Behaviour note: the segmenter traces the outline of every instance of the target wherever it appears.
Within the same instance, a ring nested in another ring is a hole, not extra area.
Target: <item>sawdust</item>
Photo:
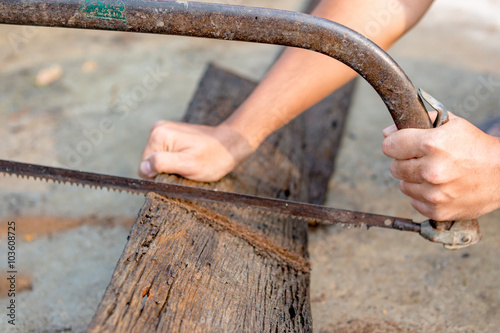
[[[281,246],[277,244],[270,239],[251,230],[246,226],[239,224],[237,215],[232,217],[230,221],[223,213],[218,212],[219,207],[213,209],[192,203],[179,200],[170,200],[155,194],[149,194],[162,200],[171,202],[177,204],[186,209],[200,221],[213,227],[217,230],[227,231],[234,236],[240,238],[248,243],[255,248],[258,253],[262,255],[269,256],[274,259],[282,265],[306,273],[310,273],[310,264],[302,255]]]

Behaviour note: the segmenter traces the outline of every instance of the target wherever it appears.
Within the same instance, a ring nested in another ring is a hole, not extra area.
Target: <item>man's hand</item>
[[[196,125],[164,121],[158,121],[152,127],[149,139],[143,154],[138,173],[140,177],[151,179],[160,173],[173,173],[193,180],[206,182],[219,180],[253,152],[243,137],[229,127],[222,125],[215,127]]]
[[[467,121],[454,115],[450,115],[450,122],[438,128],[425,130],[421,129],[404,129],[399,131],[393,126],[386,128],[383,133],[386,138],[383,143],[383,151],[386,155],[395,159],[391,165],[391,172],[396,178],[401,180],[400,188],[403,193],[412,198],[411,205],[422,214],[439,221],[450,220],[460,220],[476,218],[500,207],[500,139],[486,134]]]

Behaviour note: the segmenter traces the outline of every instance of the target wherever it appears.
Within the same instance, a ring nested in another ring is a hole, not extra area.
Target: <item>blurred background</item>
[[[253,80],[259,81],[282,49],[276,46],[169,36],[0,25],[0,158],[136,178],[136,170],[152,124],[159,119],[180,120],[209,62]],[[484,237],[481,243],[469,249],[449,252],[414,235],[384,230],[343,230],[334,227],[310,230],[310,253],[313,268],[311,290],[314,329],[321,332],[496,332],[500,324],[499,211],[480,219]],[[0,176],[0,248],[6,248],[7,221],[14,220],[18,228],[19,284],[17,298],[17,332],[83,332],[90,321],[102,296],[144,199],[138,196]],[[425,89],[459,116],[479,125],[500,114],[500,15],[500,2],[488,0],[468,1],[437,0],[423,20],[389,51],[416,85]],[[389,172],[390,160],[381,153],[382,129],[391,124],[390,116],[376,93],[366,83],[358,80],[334,175],[330,181],[327,205],[425,220],[413,210]],[[216,2],[302,11],[306,0],[236,0]],[[365,34],[385,27],[387,9],[381,8],[367,24]],[[3,318],[0,324],[0,331],[13,330]],[[6,272],[6,259],[0,259],[0,272]],[[5,309],[8,299],[0,297],[0,307]],[[5,285],[0,284],[1,296],[5,298]],[[145,86],[144,79],[155,83]]]

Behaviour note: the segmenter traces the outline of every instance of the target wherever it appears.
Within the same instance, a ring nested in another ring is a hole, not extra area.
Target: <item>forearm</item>
[[[287,49],[249,98],[222,124],[215,127],[160,121],[154,125],[142,157],[139,172],[140,177],[152,179],[159,173],[174,173],[198,181],[216,181],[225,175],[253,152],[268,135],[354,77],[355,73],[339,62],[326,56],[299,49]],[[344,24],[366,35],[383,48],[387,48],[399,37],[418,21],[433,0],[323,0],[313,14]],[[370,32],[367,28],[375,22],[379,24],[378,29]],[[377,21],[377,14],[384,13],[383,21]]]
[[[350,80],[357,74],[353,71],[339,62],[324,55],[301,49],[287,49],[252,94],[223,125],[228,126],[245,138],[248,144],[254,149],[270,134]],[[323,0],[312,14],[343,24],[367,36],[382,48],[386,49],[415,24],[429,6],[432,1],[428,0],[415,0],[411,1],[395,0]],[[369,31],[370,23],[376,22],[376,14],[383,12],[392,16],[384,18],[384,24],[376,31]],[[369,33],[378,31],[377,35]]]

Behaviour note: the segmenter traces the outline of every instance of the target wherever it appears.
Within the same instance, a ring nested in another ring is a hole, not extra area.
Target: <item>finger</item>
[[[398,131],[398,130],[395,124],[392,125],[387,127],[382,131],[383,136],[387,138],[390,135]],[[437,112],[435,111],[429,111],[428,113],[432,123],[433,122],[437,116]],[[448,112],[450,119],[457,118],[455,115],[448,111]]]
[[[420,184],[424,182],[424,180],[421,174],[421,159],[411,159],[407,160],[395,160],[391,163],[390,168],[391,174],[396,178],[407,182]]]
[[[401,191],[406,195],[414,199],[424,203],[430,207],[432,207],[435,209],[444,207],[448,206],[453,199],[449,194],[449,190],[445,187],[441,186],[436,186],[425,182],[421,184],[406,182],[401,180],[400,185]]]
[[[145,157],[145,159],[140,163],[138,175],[142,177],[149,179],[153,178],[157,175],[161,173],[177,174],[181,176],[188,177],[189,175],[189,170],[186,166],[186,164],[182,157],[183,154],[174,152],[156,152]]]
[[[429,130],[423,129],[402,129],[391,134],[386,138],[384,139],[382,148],[385,155],[400,160],[407,160],[413,158],[423,157],[425,153],[421,143],[424,136],[427,135]]]
[[[149,137],[148,141],[144,149],[141,160],[145,160],[147,156],[148,156],[157,152],[163,152],[168,151],[171,145],[170,141],[172,137],[171,133],[167,128],[161,127],[154,128],[151,133]]]
[[[436,217],[436,212],[435,205],[427,201],[424,197],[425,186],[424,184],[408,183],[410,182],[400,181],[400,189],[402,193],[411,198],[411,204],[413,208],[423,215],[433,219]]]
[[[164,120],[159,120],[155,122],[151,127],[150,132],[153,132],[156,128],[164,126],[168,124],[171,124],[171,122]]]
[[[416,210],[423,215],[432,219],[436,219],[435,209],[431,207],[426,203],[425,202],[414,199],[412,199],[411,202],[411,206]]]
[[[156,175],[156,173],[152,172],[151,165],[150,161],[146,160],[140,162],[138,172],[137,172],[140,177],[146,179],[153,179]]]
[[[398,130],[395,124],[393,124],[383,129],[382,133],[384,137],[387,137],[392,134],[398,131]],[[429,116],[432,122],[434,122],[434,121],[437,116],[437,112],[435,111],[429,111]],[[458,118],[457,116],[452,113],[453,112],[448,111],[449,118],[452,119]]]
[[[452,210],[448,209],[444,207],[438,207],[428,203],[413,199],[412,198],[411,203],[412,207],[420,213],[425,216],[436,221],[444,221],[459,220],[468,219],[471,217],[458,215]]]
[[[452,119],[456,119],[461,117],[456,116],[456,115],[449,111],[448,110],[448,115],[450,119],[450,120]]]
[[[411,198],[419,201],[428,203],[423,194],[424,190],[425,184],[413,183],[404,181],[400,181],[400,189],[402,193]]]
[[[398,129],[397,129],[396,125],[393,124],[393,125],[386,127],[382,132],[383,136],[386,138],[391,134],[395,133]]]

